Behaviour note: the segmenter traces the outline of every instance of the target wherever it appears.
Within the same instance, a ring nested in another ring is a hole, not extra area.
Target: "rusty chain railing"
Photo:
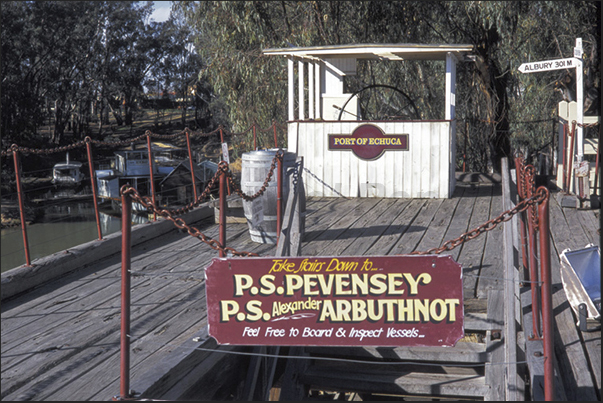
[[[239,133],[225,132],[224,128],[221,126],[212,131],[205,133],[191,130],[187,128],[177,133],[168,135],[157,134],[147,130],[144,134],[118,141],[107,141],[95,140],[88,136],[81,140],[68,145],[49,148],[37,148],[23,147],[13,143],[10,148],[0,153],[2,157],[13,157],[15,169],[15,176],[21,226],[25,256],[25,265],[31,266],[24,205],[25,201],[21,178],[22,174],[20,167],[20,154],[27,155],[47,155],[69,151],[81,147],[86,147],[89,171],[99,241],[103,236],[98,208],[97,185],[95,179],[92,145],[99,147],[111,147],[128,146],[134,143],[141,142],[146,140],[149,158],[149,165],[151,185],[151,197],[155,199],[154,176],[152,168],[152,158],[151,139],[172,140],[185,136],[188,152],[193,190],[193,202],[187,207],[175,210],[171,213],[177,215],[183,213],[198,205],[200,201],[208,195],[206,191],[202,196],[198,196],[191,151],[190,136],[207,138],[219,134],[221,142],[224,142],[224,135],[235,136],[247,133],[245,132]],[[243,193],[231,172],[227,171],[229,184],[246,200],[252,200],[261,194],[248,196]],[[260,128],[259,131],[274,131],[274,144],[277,148],[277,128],[284,129],[274,121],[272,126],[265,129]],[[252,126],[254,134],[254,149],[257,149],[256,132],[256,123]],[[275,162],[270,172],[271,176],[274,168]],[[270,178],[266,178],[265,187]],[[215,177],[211,184],[215,185]],[[155,220],[157,215],[153,212]]]
[[[229,180],[236,192],[242,198],[247,201],[251,201],[263,195],[268,187],[271,180],[278,161],[282,160],[284,153],[282,149],[279,149],[273,159],[269,170],[262,186],[255,194],[249,195],[242,191],[227,163],[223,161],[219,164],[219,169],[209,183],[204,191],[195,201],[180,209],[171,210],[159,208],[149,196],[141,196],[135,188],[125,185],[120,189],[121,194],[130,196],[132,200],[141,204],[147,209],[149,213],[153,213],[173,222],[177,228],[186,230],[189,235],[199,239],[208,245],[213,249],[234,256],[258,256],[257,254],[245,251],[240,252],[230,247],[226,247],[224,243],[208,237],[196,228],[187,224],[182,218],[176,218],[175,216],[183,214],[198,206],[202,201],[206,199],[211,190],[223,175]],[[220,199],[225,198],[226,195],[220,194]]]
[[[464,233],[456,238],[445,242],[439,247],[429,249],[425,251],[415,251],[410,253],[410,255],[415,255],[438,254],[452,250],[465,242],[473,239],[485,232],[490,231],[497,227],[498,224],[508,221],[513,218],[513,216],[537,205],[549,197],[548,191],[543,188],[539,188],[539,190],[532,196],[523,200],[513,208],[500,214],[499,216],[479,226],[474,229]]]

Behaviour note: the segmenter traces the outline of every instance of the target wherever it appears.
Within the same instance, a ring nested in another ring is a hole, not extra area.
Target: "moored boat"
[[[96,178],[99,197],[102,203],[109,201],[114,211],[121,211],[121,201],[120,188],[124,185],[128,184],[136,189],[143,196],[151,195],[151,176],[149,166],[148,150],[145,145],[132,145],[126,149],[122,149],[115,152],[114,158],[111,162],[110,167],[96,170]],[[156,190],[159,182],[172,172],[177,165],[183,160],[187,150],[165,143],[155,142],[151,144],[153,156],[153,179]],[[140,203],[133,203],[132,208],[134,212],[144,212],[148,210]],[[155,195],[160,202],[161,194]]]
[[[84,173],[81,171],[82,163],[77,161],[70,161],[69,154],[67,151],[65,162],[58,163],[53,166],[53,172],[52,183],[56,186],[75,187],[80,186],[85,177]]]

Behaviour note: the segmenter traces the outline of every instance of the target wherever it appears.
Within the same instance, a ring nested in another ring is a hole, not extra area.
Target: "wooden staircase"
[[[277,387],[280,391],[279,400],[324,400],[325,393],[353,394],[355,400],[400,400],[406,398],[447,398],[475,400],[505,400],[504,375],[504,344],[501,330],[503,291],[490,291],[488,316],[481,321],[470,319],[465,325],[466,336],[453,347],[294,347],[289,350],[289,358],[282,378]],[[306,359],[295,358],[302,356]]]

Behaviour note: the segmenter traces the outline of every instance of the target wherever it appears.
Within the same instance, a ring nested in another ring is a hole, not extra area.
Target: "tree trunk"
[[[66,124],[67,124],[67,119],[64,118],[66,114],[63,105],[65,103],[59,100],[55,100],[55,109],[54,116],[55,114],[54,131],[51,140],[51,142],[55,144],[59,144],[64,133]]]
[[[116,120],[118,126],[122,126],[123,124],[123,119],[122,119],[120,111],[115,111],[109,101],[107,101],[107,103],[109,107],[111,112]]]

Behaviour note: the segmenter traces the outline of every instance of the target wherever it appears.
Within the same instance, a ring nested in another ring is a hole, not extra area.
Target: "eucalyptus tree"
[[[69,124],[73,122],[76,136],[88,132],[88,124],[98,112],[102,117],[105,104],[114,110],[117,123],[132,124],[134,103],[142,92],[142,82],[149,69],[160,57],[165,48],[146,22],[152,11],[152,5],[144,2],[77,1],[8,1],[2,3],[1,13],[2,17],[1,35],[2,45],[2,125],[3,139],[22,140],[20,144],[41,141],[40,136],[36,136],[38,128],[48,120],[54,122],[50,142],[59,143]]]
[[[161,35],[164,41],[162,45],[165,51],[152,69],[153,75],[159,79],[166,88],[172,88],[180,101],[182,126],[186,126],[187,107],[196,105],[195,99],[201,66],[201,57],[195,49],[192,38],[192,28],[185,21],[182,15],[175,9],[168,20],[161,26]]]
[[[78,112],[78,105],[85,99],[89,99],[90,82],[95,58],[94,45],[100,35],[96,20],[97,2],[68,2],[47,1],[43,2],[3,2],[2,9],[2,123],[3,134],[13,138],[32,138],[46,117],[51,114],[54,121],[54,128],[51,141],[58,144],[74,112]]]
[[[152,12],[152,4],[145,2],[118,1],[114,2],[106,2],[107,11],[103,20],[103,59],[101,63],[102,68],[102,96],[111,110],[118,124],[133,125],[133,112],[137,101],[143,94],[143,83],[152,66],[158,63],[165,51],[161,38],[157,33],[156,24],[145,24]]]

